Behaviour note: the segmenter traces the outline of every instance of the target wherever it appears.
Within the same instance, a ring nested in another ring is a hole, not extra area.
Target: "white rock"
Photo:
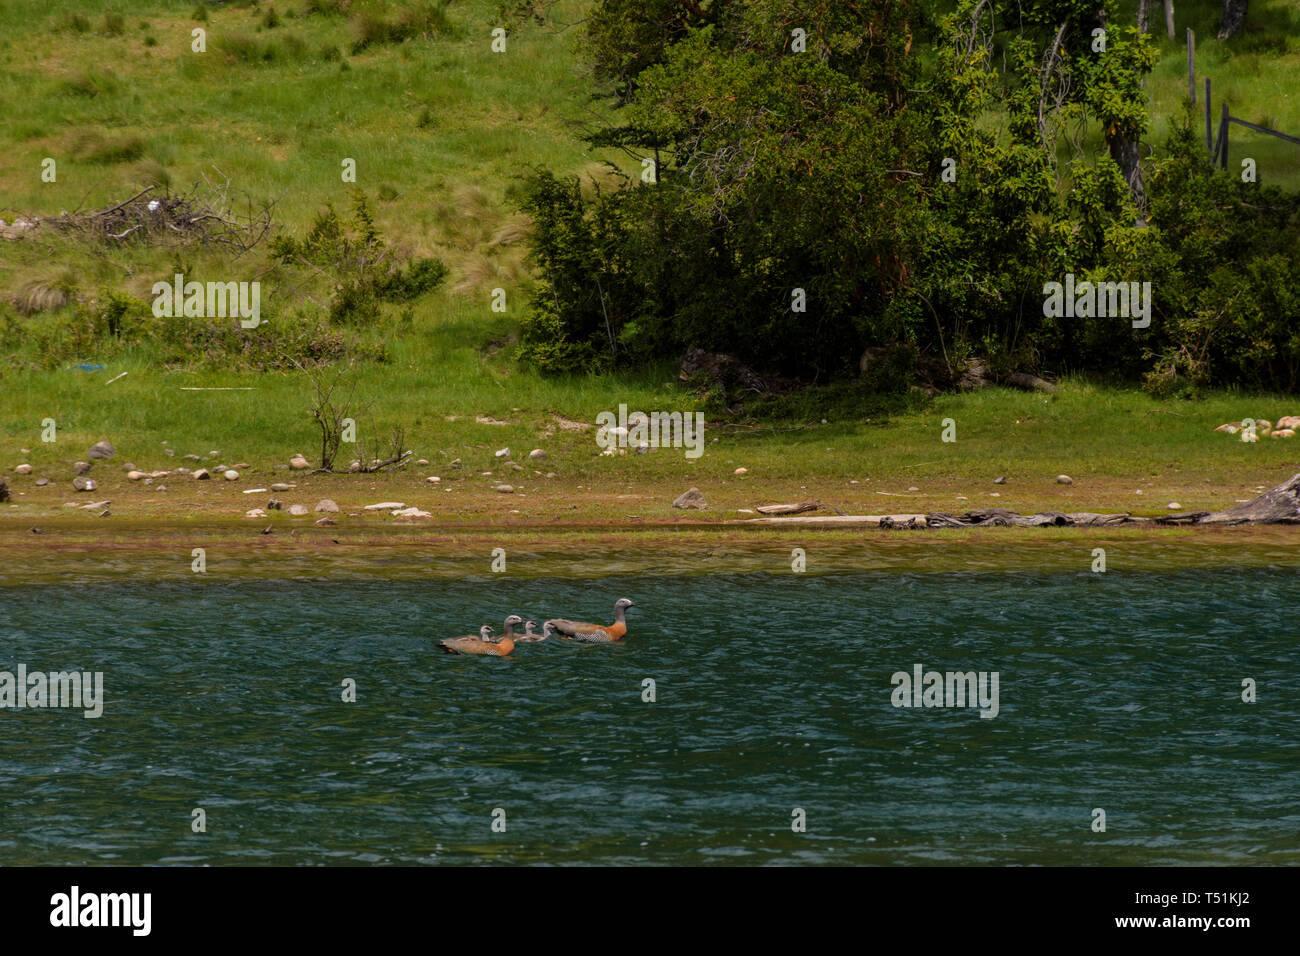
[[[1070,485],[1073,483],[1072,479],[1067,475],[1062,474],[1057,476],[1056,481],[1059,484],[1066,485]]]
[[[17,474],[24,475],[30,474],[33,470],[33,466],[26,463],[16,465],[15,471]]]
[[[438,476],[430,476],[426,478],[426,482],[435,484],[441,482],[441,478]]]
[[[128,471],[127,476],[128,480],[133,481],[138,481],[145,477],[145,474],[139,471]]]
[[[398,518],[427,518],[432,517],[430,513],[413,506],[393,512],[393,517]]]
[[[508,447],[497,450],[494,454],[494,456],[499,459],[504,458],[508,458],[510,455],[510,449]]]
[[[265,493],[269,490],[266,488],[255,488],[251,489],[246,489],[241,493],[248,494],[261,493]]]
[[[330,499],[322,499],[316,504],[314,511],[319,512],[338,513],[340,509],[336,503]]]
[[[733,475],[743,475],[748,473],[748,469],[744,467],[739,467],[734,470]]]
[[[199,469],[193,473],[193,478],[197,480],[208,480],[211,478],[211,474],[205,469]]]
[[[1166,505],[1168,510],[1175,511],[1181,510],[1182,507],[1180,503],[1176,502],[1171,502]]]
[[[233,481],[239,479],[239,473],[232,469],[224,470],[223,476],[226,481]]]
[[[540,449],[535,449],[529,452],[529,459],[541,460],[546,459],[548,456],[544,450]]]
[[[291,470],[305,470],[311,467],[309,462],[302,456],[299,454],[290,459],[289,466]]]
[[[514,487],[508,484],[501,484],[494,487],[494,490],[500,493],[506,494],[510,494],[514,492]]]
[[[310,513],[305,505],[295,504],[289,507],[288,511],[290,515],[297,516],[304,516]]]
[[[262,508],[254,508],[246,512],[245,517],[252,518],[264,518],[267,514]]]
[[[405,508],[408,506],[403,502],[382,502],[371,504],[364,507],[364,511],[391,511]]]

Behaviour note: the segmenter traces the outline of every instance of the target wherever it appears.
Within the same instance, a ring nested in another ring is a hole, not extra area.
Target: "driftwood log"
[[[1128,513],[1107,514],[1087,512],[1064,513],[1055,511],[1024,515],[1002,508],[973,510],[960,515],[944,513],[885,515],[853,515],[794,517],[795,511],[769,512],[759,509],[770,516],[742,521],[746,524],[829,526],[868,526],[889,529],[1011,527],[1105,527],[1134,525],[1183,526],[1227,526],[1257,524],[1300,524],[1300,472],[1288,480],[1256,498],[1219,512],[1191,511],[1153,517],[1135,517]],[[773,506],[773,508],[801,508],[797,505]]]
[[[1055,526],[1059,527],[1106,526],[1141,523],[1164,525],[1224,525],[1300,523],[1300,472],[1285,482],[1251,500],[1219,512],[1191,511],[1150,518],[1135,518],[1126,513],[1112,514],[1046,512],[1026,516],[1004,509],[985,509],[967,512],[959,516],[943,513],[927,514],[925,526],[929,528],[1010,526],[1027,527]]]
[[[786,515],[793,515],[820,509],[820,501],[804,501],[794,504],[776,504],[758,507],[754,509],[760,514],[771,516]]]
[[[1229,525],[1259,523],[1300,523],[1300,472],[1288,480],[1254,499],[1223,511],[1210,513],[1195,523]]]

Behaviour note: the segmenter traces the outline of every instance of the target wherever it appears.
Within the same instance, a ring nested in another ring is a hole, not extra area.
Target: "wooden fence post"
[[[1225,102],[1222,108],[1221,128],[1220,133],[1222,143],[1221,150],[1221,169],[1226,170],[1228,165],[1228,140],[1229,112],[1227,103]]]
[[[1214,146],[1212,138],[1211,83],[1211,79],[1207,76],[1204,80],[1204,87],[1205,93],[1204,97],[1205,113],[1205,136],[1207,152],[1212,151]]]
[[[1187,40],[1188,86],[1188,94],[1191,104],[1195,106],[1196,100],[1195,77],[1195,44],[1194,31],[1189,27],[1186,32]]]

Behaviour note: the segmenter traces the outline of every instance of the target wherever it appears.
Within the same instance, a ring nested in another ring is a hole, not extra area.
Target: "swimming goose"
[[[440,641],[439,645],[446,653],[471,655],[508,656],[514,649],[514,641],[505,635],[498,641],[492,641],[490,637],[494,630],[488,624],[480,628],[480,636],[476,637],[468,635]]]
[[[533,633],[537,625],[534,620],[529,620],[524,623],[525,630],[524,634],[515,637],[516,643],[531,642],[540,642],[552,636],[553,628],[550,621],[546,622],[543,633],[539,634]]]
[[[524,622],[520,616],[512,614],[505,619],[504,624],[504,633],[502,639],[509,639],[513,641],[517,641],[519,637],[515,634],[514,627],[517,625],[522,625]]]
[[[551,628],[560,635],[576,641],[599,643],[621,642],[627,632],[625,613],[626,609],[635,606],[631,600],[622,597],[614,605],[614,623],[606,626],[560,619],[552,619],[545,622],[544,629]]]

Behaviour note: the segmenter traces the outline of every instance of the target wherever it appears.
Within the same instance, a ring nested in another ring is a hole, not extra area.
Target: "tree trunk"
[[[1129,188],[1134,201],[1141,207],[1145,206],[1146,198],[1139,158],[1139,141],[1117,132],[1106,136],[1108,151],[1117,164]]]
[[[1150,9],[1149,11],[1150,0],[1139,0],[1138,13],[1138,29],[1141,34],[1146,34],[1150,32]]]
[[[1164,0],[1164,5],[1167,34],[1169,38],[1175,37],[1174,8],[1173,0]]]
[[[1224,10],[1217,38],[1221,40],[1228,39],[1237,35],[1244,28],[1246,19],[1249,0],[1224,0]]]

